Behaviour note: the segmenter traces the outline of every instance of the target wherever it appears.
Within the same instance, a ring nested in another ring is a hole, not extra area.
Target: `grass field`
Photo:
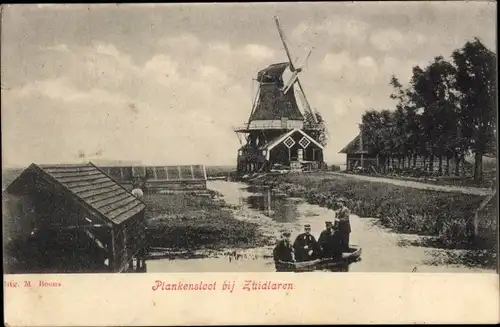
[[[225,206],[224,202],[212,197],[181,193],[175,194],[147,194],[144,199],[147,205],[148,234],[149,245],[153,247],[161,247],[179,249],[186,251],[204,249],[221,249],[227,247],[249,248],[266,244],[267,240],[259,233],[257,224],[240,221],[233,217],[231,210]]]

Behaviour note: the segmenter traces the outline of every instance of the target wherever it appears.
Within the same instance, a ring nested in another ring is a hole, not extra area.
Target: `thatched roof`
[[[288,63],[281,63],[272,65],[271,65],[258,73],[258,80],[260,83],[259,95],[255,109],[250,118],[250,121],[257,120],[281,120],[282,117],[286,117],[290,120],[304,120],[304,117],[298,107],[295,95],[294,88],[290,88],[286,94],[283,91],[283,80],[282,75],[284,71],[288,66]]]

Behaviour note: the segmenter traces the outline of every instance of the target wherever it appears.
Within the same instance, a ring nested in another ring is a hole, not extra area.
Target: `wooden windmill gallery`
[[[308,102],[298,76],[302,71],[302,67],[298,67],[294,63],[278,19],[274,17],[278,31],[288,58],[288,62],[272,64],[257,73],[258,90],[253,102],[252,112],[246,125],[235,130],[238,135],[243,135],[246,141],[238,151],[237,162],[237,171],[239,175],[268,171],[278,167],[288,167],[293,170],[314,170],[323,167],[323,153],[324,143],[321,139],[321,132],[324,128],[321,117],[311,108]],[[283,76],[287,69],[291,76],[285,85]],[[302,108],[298,107],[297,95]],[[306,61],[311,53],[309,51]]]

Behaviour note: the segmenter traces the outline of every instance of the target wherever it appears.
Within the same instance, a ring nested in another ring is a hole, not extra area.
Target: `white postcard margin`
[[[212,273],[140,274],[127,274],[4,275],[4,310],[6,326],[83,326],[196,325],[257,324],[336,324],[387,323],[500,323],[499,274],[490,273],[467,274],[421,273]]]

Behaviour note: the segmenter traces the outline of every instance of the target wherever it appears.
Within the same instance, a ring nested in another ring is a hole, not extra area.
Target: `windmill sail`
[[[295,71],[295,66],[294,68],[292,57],[289,49],[285,41],[285,37],[280,25],[279,21],[277,16],[274,17],[279,34],[285,49],[287,56],[289,60],[290,65],[290,69],[292,72]]]
[[[318,122],[316,114],[315,114],[310,106],[308,101],[303,90],[300,80],[297,80],[297,83],[299,87],[299,92],[301,99],[301,103],[302,101],[305,107],[305,114],[307,120],[311,120],[307,118],[312,118],[313,122],[317,124]]]

